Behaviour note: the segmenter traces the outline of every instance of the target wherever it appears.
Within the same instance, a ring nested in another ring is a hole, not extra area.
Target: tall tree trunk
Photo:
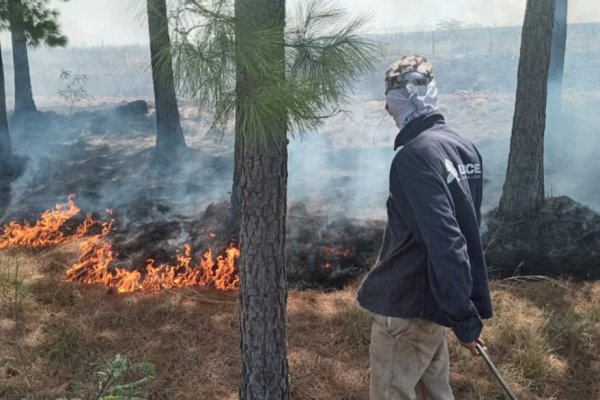
[[[567,35],[567,26],[568,0],[555,0],[555,19],[552,38],[551,57],[548,82],[548,104],[547,111],[551,120],[556,120],[559,116],[561,112],[561,107],[562,91]]]
[[[28,53],[26,40],[24,32],[22,28],[15,24],[11,26],[12,49],[14,69],[15,97],[15,104],[14,115],[30,112],[35,112],[37,109],[33,97],[30,75]]]
[[[241,374],[239,396],[240,400],[288,400],[289,396],[286,326],[287,287],[285,267],[285,245],[287,198],[287,115],[281,115],[278,121],[270,121],[271,130],[275,139],[268,144],[258,142],[252,132],[243,131],[248,126],[241,123],[247,117],[244,105],[253,99],[246,94],[259,90],[273,77],[267,76],[256,76],[256,70],[251,74],[243,68],[243,60],[237,59],[238,73],[237,93],[239,106],[236,118],[236,138],[239,142],[241,210],[240,243],[241,254],[240,279]],[[249,26],[274,29],[278,37],[278,44],[265,43],[263,48],[258,50],[271,65],[283,65],[285,58],[283,39],[285,19],[285,0],[236,0],[235,7],[237,37]]]
[[[268,151],[260,145],[245,143],[243,150],[244,167],[241,177],[242,190],[240,243],[242,255],[241,262],[240,302],[241,350],[242,357],[240,391],[240,400],[257,400],[262,399],[289,400],[286,326],[287,286],[285,267],[285,229],[287,192],[287,144],[284,142],[274,143]]]
[[[8,125],[6,105],[6,98],[5,87],[4,72],[2,54],[2,50],[0,47],[0,176],[11,170],[12,159],[13,157]]]
[[[544,135],[546,116],[546,106],[547,88],[554,17],[554,1],[528,0],[522,34],[522,39],[518,73],[518,82],[507,174],[498,210],[498,217],[509,220],[515,220],[534,213],[540,209],[544,201]]]
[[[153,82],[156,108],[157,130],[156,153],[157,158],[166,162],[174,161],[177,150],[186,146],[181,126],[175,91],[169,33],[166,0],[147,0],[147,7]]]

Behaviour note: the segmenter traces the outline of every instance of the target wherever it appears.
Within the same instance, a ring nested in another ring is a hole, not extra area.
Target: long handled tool
[[[517,398],[514,394],[509,387],[507,383],[502,376],[491,360],[489,356],[485,351],[482,346],[478,343],[476,343],[476,347],[478,351],[482,356],[488,366],[490,370],[502,387],[510,400],[517,400]]]

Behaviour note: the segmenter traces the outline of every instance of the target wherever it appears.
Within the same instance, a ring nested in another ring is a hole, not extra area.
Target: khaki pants
[[[370,349],[371,368],[370,373],[370,400],[450,400],[454,399],[449,383],[449,359],[444,327],[432,322],[416,319],[402,319],[375,315],[375,319],[372,329]]]

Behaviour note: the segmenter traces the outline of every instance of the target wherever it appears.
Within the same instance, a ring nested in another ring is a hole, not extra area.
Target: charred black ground
[[[384,111],[382,99],[382,71],[402,54],[424,52],[433,62],[440,91],[440,108],[451,126],[475,142],[484,157],[485,248],[491,272],[496,275],[529,274],[564,275],[584,279],[600,276],[597,258],[600,200],[600,169],[598,125],[600,51],[595,44],[600,33],[598,24],[570,24],[564,80],[562,123],[553,118],[546,131],[546,193],[549,200],[541,213],[514,224],[496,220],[493,215],[503,185],[510,138],[520,38],[520,28],[470,28],[448,34],[420,32],[372,36],[383,50],[373,73],[358,82],[347,111],[330,120],[321,132],[306,133],[290,141],[287,254],[290,286],[340,288],[368,270],[375,263],[384,228],[389,166],[394,154],[392,144],[397,130]],[[190,149],[178,155],[175,169],[164,172],[153,160],[156,131],[152,87],[147,46],[108,47],[31,51],[31,70],[38,107],[45,110],[11,122],[12,144],[21,160],[12,174],[0,174],[0,226],[12,220],[35,220],[40,213],[74,193],[81,210],[105,219],[105,209],[112,209],[116,232],[110,236],[122,266],[142,264],[149,257],[161,262],[174,258],[186,242],[198,256],[209,247],[220,252],[235,238],[230,229],[228,201],[233,172],[233,134],[215,137],[207,133],[211,118],[193,105],[180,102],[181,123]],[[57,78],[63,68],[89,75],[87,91],[97,99],[72,112],[56,94],[62,82]],[[11,82],[11,68],[7,68],[7,82]],[[6,95],[13,97],[10,84]]]
[[[4,192],[1,224],[16,220],[35,220],[40,213],[65,200],[68,194],[75,194],[83,213],[66,226],[73,229],[88,211],[106,220],[106,209],[111,209],[116,228],[110,238],[118,255],[117,265],[132,268],[142,267],[148,258],[161,262],[171,262],[188,242],[198,257],[209,248],[220,253],[237,240],[231,228],[228,198],[233,161],[231,152],[215,151],[215,138],[206,137],[200,146],[182,153],[173,169],[165,172],[154,164],[152,148],[154,128],[149,106],[144,100],[117,106],[76,113],[70,116],[53,113],[38,113],[14,128],[23,143],[30,147],[36,156],[29,158],[21,175],[4,181],[12,190]],[[349,148],[330,155],[324,149],[322,156],[335,163],[338,169],[322,172],[335,177],[330,179],[318,174],[304,176],[305,181],[327,179],[329,186],[299,196],[303,201],[296,201],[292,192],[288,213],[287,257],[289,287],[300,289],[313,288],[342,288],[369,270],[376,260],[385,224],[384,218],[369,218],[370,210],[348,212],[349,205],[358,198],[372,195],[367,189],[359,194],[352,182],[353,174],[369,175],[370,171],[357,170],[355,160],[362,155],[359,149]],[[542,212],[524,221],[509,223],[496,220],[491,211],[486,219],[485,248],[491,273],[495,276],[526,274],[566,276],[582,279],[599,279],[600,215],[567,197],[549,198]],[[61,135],[48,145],[45,135],[57,132]]]

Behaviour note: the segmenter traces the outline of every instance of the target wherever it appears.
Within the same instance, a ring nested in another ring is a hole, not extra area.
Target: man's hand
[[[480,354],[476,347],[476,344],[480,344],[483,347],[485,347],[485,343],[481,337],[480,337],[474,341],[469,343],[459,342],[461,346],[467,349],[471,352],[471,354],[475,356],[480,355]]]

